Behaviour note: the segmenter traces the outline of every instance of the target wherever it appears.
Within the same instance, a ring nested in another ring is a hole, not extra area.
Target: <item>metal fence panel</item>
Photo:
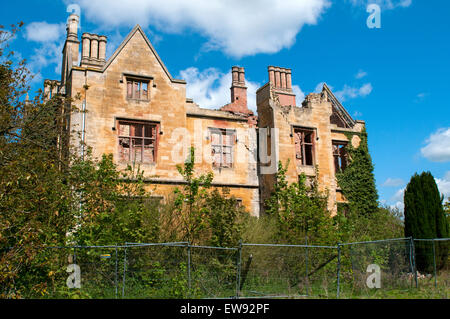
[[[238,253],[238,249],[234,248],[222,248],[212,247],[188,246],[190,277],[190,287],[189,296],[192,298],[230,298],[235,296],[236,292],[237,259]]]
[[[305,297],[309,295],[324,297],[335,296],[336,287],[337,251],[336,247],[299,246],[291,245],[259,245],[245,244],[242,249],[241,268],[241,273],[239,285],[239,297]]]
[[[389,298],[399,293],[413,293],[426,290],[425,296],[436,298],[448,298],[450,286],[450,239],[418,239],[405,238],[364,242],[339,244],[334,246],[252,244],[241,244],[234,248],[193,246],[183,242],[175,243],[155,243],[149,244],[129,243],[113,246],[99,246],[49,247],[40,249],[29,264],[19,265],[14,282],[25,298],[51,298],[55,299],[82,298],[110,299],[115,298],[333,298]],[[2,278],[8,277],[8,267],[2,267]],[[14,295],[14,289],[4,288],[1,293],[7,296],[10,290]],[[0,257],[7,257],[8,250],[3,249]]]
[[[435,288],[437,293],[441,295],[444,298],[448,298],[448,295],[450,287],[450,239],[416,239],[414,242],[417,267],[418,287],[421,288]]]
[[[384,293],[388,291],[399,290],[407,290],[415,286],[416,277],[414,264],[412,240],[408,238],[402,239],[343,244],[342,245],[340,297],[380,297]]]
[[[122,298],[186,298],[188,293],[187,253],[186,245],[134,245],[124,248],[122,278]]]

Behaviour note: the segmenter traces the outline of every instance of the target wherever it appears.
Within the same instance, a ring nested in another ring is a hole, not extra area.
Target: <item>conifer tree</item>
[[[430,172],[424,172],[420,176],[416,173],[412,177],[406,188],[404,196],[405,212],[405,236],[420,239],[445,238],[449,237],[449,226],[445,216],[442,203],[443,199],[440,194],[434,178]],[[416,263],[419,270],[428,271],[433,267],[433,257],[429,242],[416,242]],[[448,245],[444,246],[437,242],[436,259],[438,268],[443,267],[448,251]]]

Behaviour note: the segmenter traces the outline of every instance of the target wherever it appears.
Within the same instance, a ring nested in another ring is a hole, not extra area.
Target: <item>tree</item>
[[[177,165],[178,172],[182,175],[186,184],[183,187],[175,189],[175,208],[177,215],[175,218],[174,222],[178,224],[183,234],[183,239],[191,243],[201,240],[201,235],[207,227],[207,216],[206,201],[208,197],[208,190],[211,186],[213,175],[211,172],[197,176],[195,176],[194,163],[195,159],[194,148],[191,146],[189,158],[186,161],[183,166]]]
[[[103,155],[101,160],[95,162],[92,158],[90,147],[84,159],[79,158],[71,164],[71,174],[73,178],[74,192],[79,194],[79,206],[77,210],[77,220],[78,224],[71,237],[72,242],[78,245],[111,245],[128,242],[140,242],[145,243],[157,241],[159,230],[159,215],[157,203],[152,202],[150,192],[145,190],[143,174],[139,167],[129,165],[121,172],[114,163],[112,154]]]
[[[17,26],[12,26],[12,31],[6,31],[0,26],[0,238],[0,296],[11,298],[21,297],[25,294],[42,293],[46,288],[45,280],[40,280],[44,277],[28,279],[35,274],[45,274],[44,262],[37,264],[43,245],[64,245],[66,241],[66,234],[75,224],[72,208],[74,204],[72,190],[66,170],[69,166],[69,160],[61,157],[61,143],[58,143],[63,121],[59,112],[66,102],[62,97],[57,96],[44,103],[42,91],[37,92],[36,98],[28,100],[29,83],[33,77],[27,68],[25,60],[17,62],[8,46],[9,40],[15,36],[23,23]]]
[[[404,203],[405,207],[404,211],[405,219],[405,236],[417,239],[423,239],[444,238],[449,237],[449,226],[445,216],[442,203],[443,199],[440,194],[434,178],[430,172],[422,172],[421,175],[414,174],[407,186],[404,195]],[[427,242],[417,242],[416,247],[417,265],[418,269],[425,271],[429,271],[433,265],[433,256]],[[442,267],[448,252],[442,245],[442,249],[437,249],[437,267]]]

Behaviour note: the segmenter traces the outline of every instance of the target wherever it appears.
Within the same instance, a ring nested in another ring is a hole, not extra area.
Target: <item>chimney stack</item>
[[[273,87],[277,90],[292,92],[292,88],[291,69],[284,68],[272,66],[269,66],[268,69],[269,77],[269,81]]]
[[[231,91],[231,103],[238,105],[244,109],[247,109],[247,88],[245,85],[245,71],[243,67],[232,66],[232,85],[230,89]]]
[[[78,15],[74,14],[71,14],[68,19],[67,28],[66,26],[67,35],[67,39],[73,41],[78,41],[78,29],[79,19]]]
[[[269,79],[270,85],[274,89],[276,94],[280,97],[280,103],[283,105],[295,105],[295,95],[292,90],[292,84],[291,69],[272,66],[268,66]]]
[[[107,37],[105,36],[87,33],[83,33],[82,38],[82,56],[81,67],[102,67],[106,62],[106,51]]]
[[[245,85],[245,71],[243,67],[233,66],[231,71],[232,73],[232,84],[230,89],[231,91],[231,103],[224,106],[220,109],[224,111],[229,111],[235,113],[249,114],[251,112],[247,106],[247,88]]]
[[[67,75],[69,74],[72,67],[73,66],[78,64],[79,46],[78,34],[79,16],[75,14],[71,14],[68,19],[66,28],[67,34],[65,44],[63,50],[63,55],[61,77],[61,82],[63,85],[65,84]]]

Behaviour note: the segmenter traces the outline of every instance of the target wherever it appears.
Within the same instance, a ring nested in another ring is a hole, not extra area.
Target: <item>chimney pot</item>
[[[245,83],[245,71],[243,67],[242,67],[240,68],[239,69],[239,79],[240,85],[243,85],[244,87]]]
[[[93,59],[98,59],[98,53],[99,39],[97,35],[91,35],[91,41],[90,54],[90,58]]]
[[[281,87],[281,83],[280,68],[276,67],[275,70],[275,88],[279,88]]]
[[[286,89],[288,90],[292,90],[292,84],[291,73],[291,69],[286,69]]]
[[[98,57],[101,62],[105,62],[106,60],[106,53],[107,37],[105,36],[99,36],[99,55]]]
[[[79,19],[78,15],[74,14],[71,14],[68,19],[66,30],[67,30],[67,39],[74,40],[74,41],[78,40],[78,29]]]
[[[284,91],[286,88],[286,69],[282,68],[280,70],[281,83],[281,87]]]

